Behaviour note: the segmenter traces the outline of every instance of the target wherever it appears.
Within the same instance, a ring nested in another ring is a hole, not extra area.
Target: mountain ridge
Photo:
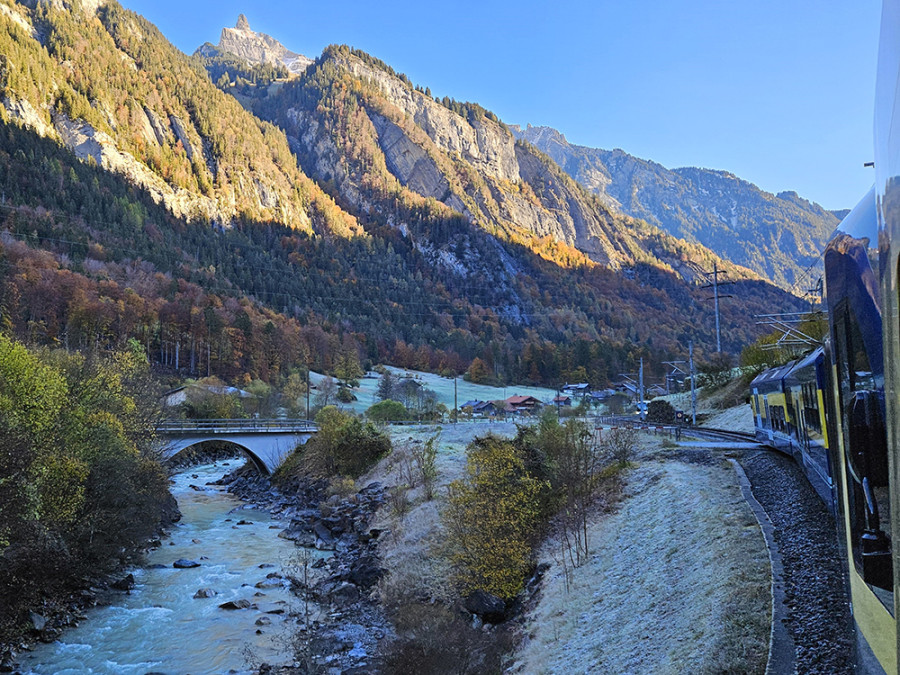
[[[751,269],[784,288],[795,288],[808,269],[815,266],[827,240],[839,222],[838,216],[792,191],[771,194],[727,171],[688,167],[669,169],[656,162],[635,157],[620,149],[606,150],[570,144],[562,133],[554,128],[510,125],[512,133],[550,155],[563,169],[613,209],[656,225],[676,237],[703,244],[727,259]]]

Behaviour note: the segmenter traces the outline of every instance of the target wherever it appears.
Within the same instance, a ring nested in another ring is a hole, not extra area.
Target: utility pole
[[[453,421],[454,423],[458,422],[458,413],[457,390],[457,377],[458,376],[454,375],[454,410]]]
[[[639,378],[639,409],[640,415],[642,422],[645,418],[644,397],[644,369],[643,360],[642,356],[640,361]]]
[[[696,375],[694,367],[693,352],[693,346],[691,341],[689,344],[689,360],[691,379],[691,404],[692,426],[696,426],[696,398],[695,377]]]
[[[720,317],[719,302],[720,298],[729,298],[734,296],[728,295],[720,296],[719,291],[719,286],[733,283],[728,281],[720,285],[719,278],[720,274],[725,274],[725,272],[719,271],[717,266],[717,262],[714,262],[714,269],[712,273],[704,272],[704,275],[713,280],[708,284],[700,288],[712,288],[713,290],[717,347],[717,352],[721,352],[720,321]]]
[[[306,378],[306,383],[307,387],[306,396],[306,420],[309,421],[310,417],[310,367],[308,363]]]

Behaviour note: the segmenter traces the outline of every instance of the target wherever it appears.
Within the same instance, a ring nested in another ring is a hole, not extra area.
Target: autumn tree
[[[548,485],[529,475],[522,458],[512,442],[492,436],[474,440],[467,448],[466,476],[462,479],[451,483],[448,508],[445,517],[460,583],[465,592],[482,590],[507,600],[515,596],[521,589],[532,562],[532,544],[540,512],[541,495]]]

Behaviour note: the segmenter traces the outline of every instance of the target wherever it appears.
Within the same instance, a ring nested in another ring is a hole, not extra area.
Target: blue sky
[[[873,170],[861,166],[872,159],[872,114],[880,2],[876,0],[577,0],[502,2],[489,0],[436,3],[403,0],[315,2],[223,0],[124,0],[123,5],[148,17],[179,48],[189,53],[205,41],[216,43],[223,25],[233,26],[242,11],[254,30],[268,33],[293,50],[314,57],[329,43],[345,43],[368,51],[437,95],[478,102],[508,123],[554,126],[572,142],[593,147],[618,148],[669,167],[694,166],[728,170],[770,192],[792,190],[831,209],[851,208],[874,182]]]

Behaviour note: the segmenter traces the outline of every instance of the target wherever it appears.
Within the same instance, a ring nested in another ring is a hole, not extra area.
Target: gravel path
[[[843,556],[837,540],[833,518],[806,480],[794,461],[787,457],[771,451],[745,452],[739,460],[751,482],[755,497],[766,511],[775,528],[775,537],[782,557],[788,615],[787,625],[796,646],[796,672],[827,675],[853,672],[851,620],[843,579]]]

